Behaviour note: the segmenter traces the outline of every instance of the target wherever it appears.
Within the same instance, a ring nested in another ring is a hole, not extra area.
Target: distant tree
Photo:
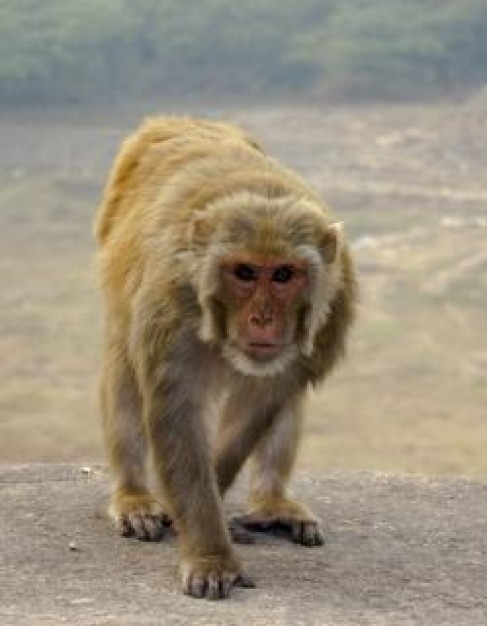
[[[350,98],[419,98],[473,88],[487,82],[487,7],[485,0],[327,0],[199,0],[82,0],[0,0],[0,104],[103,101],[153,94],[166,97],[188,94],[196,96],[238,98],[305,97],[316,92]]]

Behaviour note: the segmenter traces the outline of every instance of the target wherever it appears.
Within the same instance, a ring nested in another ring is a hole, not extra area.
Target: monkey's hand
[[[255,506],[247,513],[233,518],[233,523],[252,531],[259,531],[282,534],[283,532],[291,537],[294,542],[310,547],[323,545],[324,540],[319,521],[306,507],[295,501],[283,497],[281,498],[266,498],[258,499]]]
[[[109,510],[110,515],[114,521],[116,526],[121,534],[126,537],[131,537],[133,536],[142,541],[157,541],[161,540],[165,533],[165,529],[171,525],[171,520],[164,511],[160,503],[149,493],[129,493],[122,491],[117,491],[113,496]]]
[[[198,598],[205,598],[211,600],[216,600],[228,597],[233,586],[239,586],[249,588],[255,587],[253,580],[242,569],[238,562],[232,557],[224,557],[210,556],[205,558],[189,559],[184,560],[182,564],[182,572],[183,590],[185,594]]]

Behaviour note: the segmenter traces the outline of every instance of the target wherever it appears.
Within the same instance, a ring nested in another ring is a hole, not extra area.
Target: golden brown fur
[[[234,554],[220,499],[249,455],[253,455],[252,509],[240,521],[251,526],[279,521],[289,526],[296,542],[317,546],[322,540],[318,522],[306,508],[286,497],[285,487],[295,459],[301,424],[301,399],[308,383],[321,381],[343,352],[346,332],[353,318],[355,284],[351,259],[341,231],[317,197],[300,178],[264,154],[253,140],[233,125],[186,118],[152,118],[124,142],[111,172],[97,219],[98,268],[105,299],[105,352],[101,396],[108,455],[117,482],[110,511],[121,531],[145,539],[160,539],[169,514],[180,536],[184,590],[194,596],[226,597],[232,584],[251,585]],[[257,361],[237,349],[239,305],[221,304],[221,265],[240,253],[252,259],[295,259],[307,268],[307,287],[288,311],[283,305],[279,311],[293,340],[273,359]],[[203,419],[210,399],[222,395],[223,408],[216,444],[208,441]],[[151,457],[161,496],[148,490],[147,459]]]

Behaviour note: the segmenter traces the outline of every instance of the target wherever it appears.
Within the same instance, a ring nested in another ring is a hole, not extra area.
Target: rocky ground
[[[108,485],[101,466],[56,465],[0,466],[0,528],[0,621],[2,626],[115,625],[207,625],[346,626],[484,626],[487,621],[487,600],[485,592],[487,489],[485,482],[442,480],[367,472],[338,472],[301,475],[293,486],[323,520],[326,542],[321,548],[306,548],[277,537],[258,535],[253,545],[239,546],[239,553],[256,582],[256,589],[236,589],[228,600],[217,602],[191,599],[180,593],[176,542],[173,536],[156,545],[123,538],[114,532],[104,514]],[[242,508],[242,486],[230,495],[229,514]]]

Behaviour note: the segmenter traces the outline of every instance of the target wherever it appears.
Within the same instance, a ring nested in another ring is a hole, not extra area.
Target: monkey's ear
[[[326,226],[320,237],[319,247],[325,262],[330,263],[334,262],[341,247],[344,235],[343,222],[334,222]]]

